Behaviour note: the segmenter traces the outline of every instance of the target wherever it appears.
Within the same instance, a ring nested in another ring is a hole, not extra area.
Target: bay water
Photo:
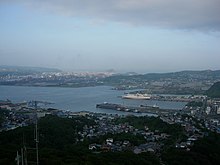
[[[4,100],[8,99],[15,103],[34,100],[39,101],[43,101],[55,103],[46,106],[48,107],[55,108],[63,110],[69,110],[74,112],[83,111],[87,111],[101,113],[111,113],[116,114],[116,113],[120,114],[125,112],[120,112],[112,110],[98,109],[96,108],[96,104],[103,103],[103,102],[114,103],[132,106],[140,106],[141,104],[146,105],[156,105],[163,109],[182,109],[186,103],[180,102],[161,101],[149,100],[140,100],[122,99],[121,97],[124,93],[130,91],[124,91],[112,90],[112,87],[106,86],[89,87],[73,88],[49,87],[38,87],[16,86],[0,86],[0,100]]]

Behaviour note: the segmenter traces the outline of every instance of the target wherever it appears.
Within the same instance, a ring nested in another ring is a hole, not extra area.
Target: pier
[[[107,109],[115,110],[120,111],[136,113],[148,113],[160,115],[161,114],[167,114],[179,112],[182,110],[172,109],[161,109],[157,106],[140,105],[139,107],[130,106],[120,105],[122,104],[106,103],[102,103],[100,104],[96,104],[96,108]]]

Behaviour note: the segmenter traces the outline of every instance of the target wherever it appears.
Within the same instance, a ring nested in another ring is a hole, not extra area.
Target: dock
[[[180,110],[174,109],[161,109],[157,106],[153,106],[141,105],[139,107],[122,105],[121,104],[107,103],[102,103],[100,104],[96,104],[96,108],[106,109],[110,109],[113,110],[126,112],[139,113],[148,113],[160,115],[161,114],[166,114],[180,112]]]

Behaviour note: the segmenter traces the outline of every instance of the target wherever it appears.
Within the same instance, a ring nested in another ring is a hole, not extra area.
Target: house
[[[89,146],[89,150],[96,150],[97,148],[96,149],[96,144],[90,144]]]
[[[133,151],[135,154],[139,154],[143,152],[142,151],[140,148],[136,147]]]
[[[106,143],[113,143],[113,138],[108,138],[107,140],[106,138]]]

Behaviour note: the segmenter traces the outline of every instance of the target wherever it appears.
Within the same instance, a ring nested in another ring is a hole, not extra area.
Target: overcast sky
[[[119,72],[133,71],[142,73],[155,72],[164,72],[186,70],[200,70],[211,69],[215,70],[220,69],[220,0],[0,0],[0,65],[38,66],[43,67],[53,67],[65,70],[78,71],[102,71],[110,69],[114,69]]]

